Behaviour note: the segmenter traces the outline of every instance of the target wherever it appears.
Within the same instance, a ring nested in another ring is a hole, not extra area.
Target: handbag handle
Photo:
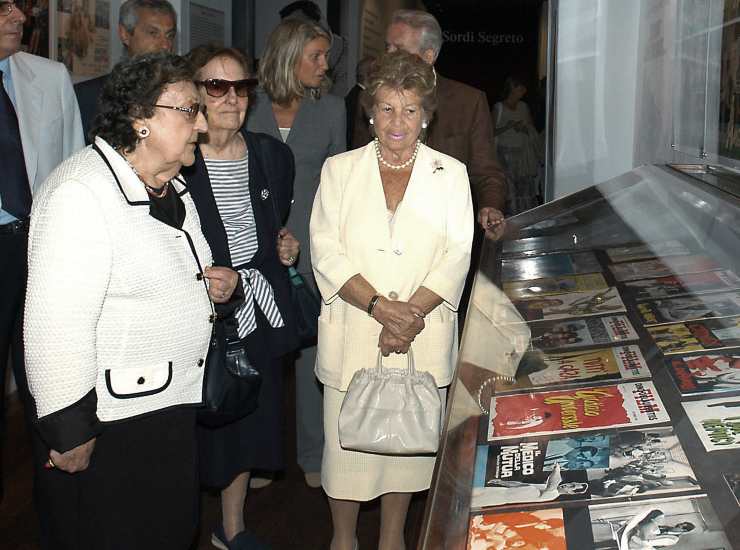
[[[407,372],[408,376],[413,376],[416,374],[415,363],[411,345],[407,353]],[[377,367],[382,375],[383,372],[383,367],[382,360],[383,356],[381,351],[379,349],[377,359]]]

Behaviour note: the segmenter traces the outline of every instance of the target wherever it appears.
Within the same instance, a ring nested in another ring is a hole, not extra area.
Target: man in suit
[[[168,0],[127,0],[120,6],[118,31],[120,39],[128,57],[162,51],[173,51],[177,30],[176,23],[177,19],[175,10]],[[86,143],[91,143],[89,133],[94,118],[97,113],[97,102],[103,87],[109,75],[105,75],[75,84],[75,91],[80,108]]]
[[[22,317],[27,275],[27,246],[29,218],[33,193],[59,163],[84,145],[79,111],[68,72],[62,64],[19,51],[25,15],[14,1],[0,1],[0,156],[3,174],[0,181],[0,286],[2,293],[0,300],[0,415],[4,433],[5,383],[8,357],[10,353],[15,379],[29,419],[35,417],[26,382],[22,341]],[[37,434],[32,430],[35,451],[34,466],[40,468],[44,459]],[[5,438],[0,432],[0,446]],[[37,479],[35,491],[41,490]]]
[[[491,124],[488,103],[483,92],[467,85],[441,76],[437,72],[437,109],[428,129],[426,144],[434,149],[452,156],[466,165],[477,209],[477,220],[490,236],[499,236],[503,231],[503,214],[506,192],[505,176],[497,161]],[[432,66],[438,57],[443,41],[441,28],[432,14],[417,10],[396,10],[386,31],[386,45],[389,52],[400,49],[417,55]],[[366,119],[360,109],[355,116],[352,149],[361,146],[371,141]]]

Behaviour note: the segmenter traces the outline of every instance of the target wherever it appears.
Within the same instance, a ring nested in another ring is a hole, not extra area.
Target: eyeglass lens
[[[257,79],[245,79],[236,81],[232,81],[220,79],[210,79],[203,82],[206,89],[207,94],[213,97],[222,97],[226,95],[231,87],[233,87],[237,96],[242,97],[247,97],[250,92],[257,86]]]

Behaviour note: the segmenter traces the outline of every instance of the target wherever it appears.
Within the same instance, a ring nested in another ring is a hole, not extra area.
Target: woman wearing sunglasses
[[[237,271],[246,296],[226,322],[236,324],[236,332],[251,362],[263,374],[258,408],[251,414],[222,428],[199,428],[201,484],[221,490],[222,522],[214,529],[211,540],[221,550],[267,548],[251,534],[245,531],[244,506],[250,473],[254,469],[273,471],[283,469],[282,430],[282,394],[283,378],[281,356],[295,349],[298,343],[290,308],[287,267],[296,262],[300,244],[282,224],[288,213],[293,187],[293,157],[288,147],[270,136],[248,132],[243,129],[250,93],[257,82],[251,78],[248,59],[236,49],[204,46],[191,51],[190,58],[196,72],[196,84],[207,111],[208,133],[201,137],[192,168],[184,172],[199,214],[203,231],[212,249],[215,264]]]
[[[102,92],[100,110],[93,125],[94,144],[69,157],[47,179],[34,197],[29,240],[29,276],[25,316],[26,368],[39,419],[37,426],[49,450],[43,475],[65,480],[66,491],[42,493],[56,529],[43,548],[94,550],[122,549],[188,549],[197,524],[196,408],[202,401],[203,368],[212,330],[212,304],[228,301],[237,279],[223,268],[209,268],[212,259],[192,198],[179,174],[181,167],[192,163],[198,135],[208,129],[189,63],[181,57],[162,53],[128,59],[114,68]]]
[[[282,140],[290,147],[295,158],[294,198],[287,224],[302,244],[302,250],[296,268],[317,295],[318,291],[312,271],[309,241],[309,219],[323,164],[327,158],[346,150],[346,110],[343,99],[326,93],[330,85],[327,60],[331,38],[323,28],[309,20],[289,19],[281,22],[270,35],[260,61],[259,75],[260,85],[246,126],[250,131],[266,133]],[[304,473],[307,484],[312,487],[319,487],[323,447],[323,396],[314,373],[316,346],[311,346],[301,350],[295,362],[296,400],[297,461]]]

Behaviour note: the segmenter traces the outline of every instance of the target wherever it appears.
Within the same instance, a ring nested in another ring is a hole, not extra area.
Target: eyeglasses
[[[194,121],[199,113],[202,113],[205,117],[206,113],[206,106],[202,104],[198,103],[194,103],[187,107],[174,106],[158,104],[152,105],[155,107],[170,109],[178,111],[184,113],[189,121]]]
[[[14,8],[19,9],[14,1],[0,1],[0,16],[9,16]]]
[[[234,81],[219,79],[210,79],[202,81],[197,81],[196,84],[204,86],[208,95],[217,98],[225,96],[233,86],[237,97],[247,97],[254,89],[258,85],[258,80],[253,78],[240,80]]]

